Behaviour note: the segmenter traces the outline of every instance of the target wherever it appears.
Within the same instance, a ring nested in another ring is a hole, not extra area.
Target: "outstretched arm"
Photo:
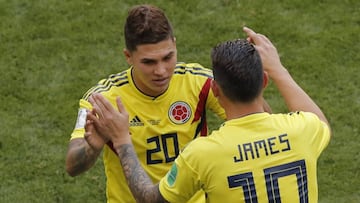
[[[157,203],[166,202],[160,193],[158,184],[153,184],[151,180],[141,166],[134,149],[129,132],[128,119],[128,115],[119,97],[117,100],[118,111],[114,109],[110,103],[100,94],[93,94],[89,100],[93,107],[93,111],[87,115],[86,129],[88,129],[85,136],[89,136],[93,133],[97,133],[111,140],[120,160],[128,185],[133,195],[137,201],[142,203],[159,202]]]
[[[264,70],[268,73],[270,78],[272,79],[279,90],[284,99],[287,106],[290,111],[300,111],[311,112],[315,114],[330,127],[330,126],[325,116],[321,110],[317,105],[310,97],[293,79],[285,67],[281,64],[280,58],[276,49],[269,39],[265,36],[261,34],[256,33],[252,30],[246,27],[242,30],[247,33],[249,41],[254,43],[255,47],[259,53],[261,58]]]

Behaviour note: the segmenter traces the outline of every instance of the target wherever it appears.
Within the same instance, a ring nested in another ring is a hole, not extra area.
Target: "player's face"
[[[132,74],[136,87],[145,94],[151,96],[158,96],[166,91],[168,87],[171,78],[177,61],[177,52],[175,40],[169,39],[155,44],[146,44],[137,46],[137,50],[132,52],[131,53],[125,50],[125,55],[129,64],[133,66],[133,70]]]

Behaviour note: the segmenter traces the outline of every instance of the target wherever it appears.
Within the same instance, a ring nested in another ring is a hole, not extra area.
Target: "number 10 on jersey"
[[[264,169],[264,177],[266,182],[266,186],[267,196],[270,203],[281,203],[281,192],[279,186],[279,179],[287,176],[294,175],[296,176],[298,192],[300,203],[308,203],[308,192],[307,177],[305,161],[303,160],[293,162],[272,167]],[[248,172],[246,173],[238,174],[227,177],[229,189],[230,188],[242,187],[244,195],[245,203],[257,203],[258,201],[255,186],[255,184],[252,172]]]

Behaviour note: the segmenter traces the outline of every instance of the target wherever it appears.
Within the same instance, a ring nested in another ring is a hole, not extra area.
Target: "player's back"
[[[317,158],[329,142],[329,130],[314,114],[302,113],[290,115],[284,114],[277,114],[259,113],[228,121],[217,131],[213,132],[211,136],[193,141],[184,151],[181,155],[181,160],[187,163],[200,176],[199,181],[208,196],[208,202],[278,202],[281,198],[281,202],[317,202],[317,190],[316,167]]]

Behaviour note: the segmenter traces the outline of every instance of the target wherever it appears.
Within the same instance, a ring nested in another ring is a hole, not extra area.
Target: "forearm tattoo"
[[[134,150],[133,145],[129,144],[125,144],[118,147],[117,151],[119,156],[122,167],[130,189],[134,196],[137,202],[146,203],[161,203],[166,202],[160,194],[158,184],[154,185],[149,177],[143,169],[140,163]]]
[[[95,152],[90,148],[85,145],[84,142],[80,142],[82,143],[74,143],[76,150],[74,151],[73,160],[72,170],[74,174],[79,174],[85,171],[91,167],[95,162],[99,154],[99,152]]]

